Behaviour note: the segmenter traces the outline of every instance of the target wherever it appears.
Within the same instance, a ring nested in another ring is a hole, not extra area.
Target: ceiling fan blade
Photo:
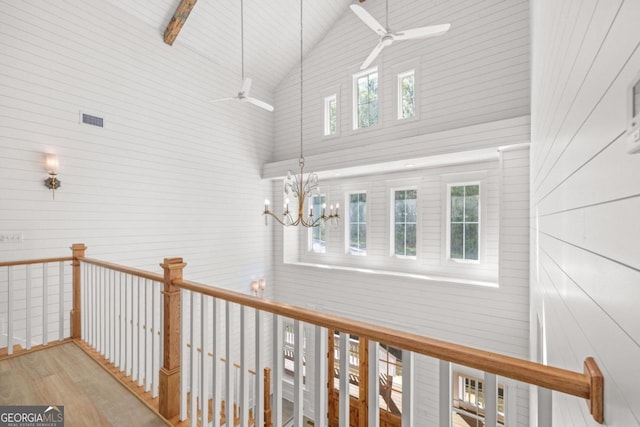
[[[274,111],[274,107],[271,105],[263,101],[251,97],[247,97],[246,100],[247,101],[252,104],[271,112]]]
[[[385,28],[370,14],[361,6],[353,3],[350,7],[353,12],[368,26],[379,35],[382,36],[386,34],[387,32]]]
[[[245,77],[243,81],[242,86],[240,90],[240,92],[246,94],[244,95],[248,95],[249,92],[252,84],[252,79],[248,77]]]
[[[421,27],[398,32],[393,35],[394,40],[403,40],[421,38],[438,36],[444,34],[450,29],[451,25],[449,24],[440,24],[442,25],[437,25]]]
[[[384,46],[381,41],[379,42],[369,55],[359,69],[363,70],[367,68],[372,63],[382,50],[383,50]]]
[[[227,98],[211,99],[206,102],[216,102],[227,101],[237,99],[237,97],[229,97]]]

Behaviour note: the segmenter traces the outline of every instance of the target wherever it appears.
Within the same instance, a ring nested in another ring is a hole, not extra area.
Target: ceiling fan
[[[252,83],[252,79],[244,76],[244,27],[243,23],[244,17],[243,0],[241,0],[241,45],[242,67],[242,85],[236,96],[211,100],[210,102],[214,102],[234,100],[238,100],[242,102],[247,102],[271,112],[274,111],[274,107],[266,102],[253,97],[249,96],[250,90]]]
[[[384,27],[370,14],[361,6],[356,4],[349,5],[353,12],[370,28],[379,35],[379,41],[372,51],[361,66],[361,70],[369,66],[385,47],[390,46],[395,40],[407,40],[431,37],[439,36],[447,32],[450,28],[451,24],[445,24],[428,26],[415,28],[403,31],[395,32],[390,31],[388,24],[388,0],[386,2],[386,27]]]

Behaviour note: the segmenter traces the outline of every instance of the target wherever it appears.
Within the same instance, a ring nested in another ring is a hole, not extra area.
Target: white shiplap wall
[[[430,188],[432,181],[437,180],[437,187],[443,184],[439,181],[441,175],[463,171],[486,170],[489,177],[495,177],[494,187],[495,206],[490,221],[495,221],[494,238],[501,256],[498,268],[498,288],[476,286],[447,281],[427,280],[314,267],[284,263],[283,230],[274,224],[275,247],[276,298],[301,306],[339,314],[420,334],[524,358],[528,356],[528,288],[529,167],[529,151],[527,145],[501,151],[497,160],[465,165],[455,165],[414,172],[424,189]],[[418,357],[416,373],[417,402],[421,402],[415,414],[418,418],[417,425],[437,425],[437,409],[438,365],[428,358]],[[369,210],[370,246],[377,245],[375,252],[384,251],[386,223],[384,218],[374,217],[375,213],[384,210],[385,197],[376,194],[384,185],[377,182],[368,186],[372,191]],[[439,193],[427,198],[421,225],[425,229],[441,222]],[[517,385],[517,426],[528,426],[528,387]],[[342,253],[341,230],[328,229],[328,254],[318,256],[320,264],[331,264],[332,253]],[[327,181],[322,184],[332,196],[342,197],[346,184]],[[351,178],[353,189],[366,187],[370,177]],[[281,206],[280,182],[274,182],[274,206]],[[422,264],[423,271],[434,271],[436,265],[428,257]],[[362,266],[375,269],[383,260],[376,261],[363,260]],[[405,178],[409,173],[384,175],[388,178]],[[429,233],[423,233],[424,247],[429,244]],[[305,395],[309,402],[314,402],[310,391]],[[307,340],[307,347],[314,342]]]
[[[640,3],[636,1],[554,1],[540,0],[532,2],[532,143],[531,194],[532,209],[531,316],[532,355],[541,354],[549,364],[581,371],[584,357],[594,356],[605,376],[605,424],[609,426],[640,427],[640,370],[636,367],[640,356],[640,319],[637,308],[640,297],[640,265],[638,261],[640,232],[637,215],[640,198],[640,155],[628,155],[625,149],[625,133],[627,110],[627,86],[640,69],[640,28],[638,22]],[[554,399],[554,425],[563,427],[597,425],[590,416],[586,404],[579,400],[556,395]],[[538,321],[543,336],[538,336]]]
[[[92,0],[81,2],[0,1],[0,231],[22,231],[23,243],[0,243],[0,261],[66,255],[72,242],[85,242],[89,256],[154,271],[165,256],[182,256],[188,264],[184,274],[187,278],[247,292],[251,278],[265,277],[271,282],[271,233],[260,217],[263,199],[270,194],[270,185],[260,180],[260,166],[271,155],[272,114],[243,103],[206,103],[212,94],[235,89],[227,86],[232,77],[229,70],[182,46],[168,47],[156,30],[107,2]],[[61,186],[54,200],[43,184],[45,152],[59,153]],[[104,117],[103,129],[79,124],[79,110]]]
[[[378,258],[361,262],[368,268],[378,268],[384,255],[388,224],[385,218],[385,179],[417,179],[426,191],[424,231],[420,240],[432,252],[421,267],[438,269],[442,195],[433,189],[440,185],[440,174],[486,169],[493,185],[493,252],[493,279],[499,283],[498,289],[466,284],[285,264],[282,229],[274,224],[276,297],[280,300],[350,316],[367,321],[521,357],[528,357],[528,300],[529,154],[527,145],[501,152],[498,161],[483,163],[466,162],[381,176],[376,166],[384,162],[421,158],[447,153],[459,153],[462,160],[468,151],[529,142],[529,6],[527,1],[454,1],[411,1],[390,3],[390,26],[396,30],[451,21],[452,30],[444,36],[427,40],[395,43],[384,51],[378,61],[380,77],[380,125],[360,132],[351,130],[351,77],[375,44],[376,36],[349,11],[318,46],[305,57],[303,137],[308,170],[327,173],[320,184],[332,202],[343,203],[345,191],[363,188],[380,200],[371,208],[384,216],[370,217],[370,244],[378,245],[375,254]],[[299,70],[294,68],[276,92],[274,157],[263,169],[264,178],[278,178],[297,163],[300,127]],[[438,364],[420,356],[417,360],[416,426],[437,426]],[[402,124],[394,121],[394,73],[404,71],[404,67],[416,67],[420,117]],[[326,138],[322,136],[323,96],[339,94],[339,135]],[[518,385],[516,426],[528,426],[528,388]],[[384,22],[384,1],[371,0],[363,6]],[[330,179],[328,171],[347,170],[356,165],[361,176]],[[281,206],[281,182],[273,182],[274,207]],[[329,242],[329,250],[341,251],[343,243],[339,237]],[[329,253],[327,265],[335,261]]]
[[[304,129],[305,155],[314,155],[361,147],[488,122],[529,115],[529,65],[528,2],[517,0],[484,0],[426,1],[412,0],[389,3],[389,26],[398,31],[419,26],[449,22],[453,27],[443,36],[423,40],[400,41],[385,49],[373,64],[379,66],[380,106],[380,123],[373,128],[353,132],[351,112],[352,77],[377,42],[377,36],[349,10],[335,25],[329,33],[304,59]],[[274,97],[279,107],[276,111],[274,161],[297,159],[299,151],[300,111],[299,67],[295,67],[282,82]],[[418,120],[399,123],[395,118],[394,98],[396,74],[415,67],[420,116]],[[339,136],[323,138],[323,97],[338,93]],[[369,0],[362,5],[384,24],[385,1]]]

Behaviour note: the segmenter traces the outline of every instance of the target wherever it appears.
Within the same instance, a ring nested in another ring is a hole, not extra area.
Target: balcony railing
[[[303,426],[304,409],[311,409],[316,426],[327,426],[327,331],[339,330],[339,390],[349,390],[350,334],[368,343],[369,364],[367,420],[370,427],[379,426],[379,401],[378,348],[381,343],[402,350],[403,371],[402,392],[402,426],[413,426],[413,387],[414,353],[440,359],[439,426],[449,426],[451,422],[451,364],[464,365],[484,372],[484,424],[489,427],[497,424],[497,375],[538,387],[539,426],[550,426],[551,392],[556,391],[585,399],[595,420],[603,424],[603,378],[594,359],[586,357],[583,372],[575,372],[342,317],[251,296],[183,279],[183,270],[186,265],[181,258],[166,258],[161,265],[163,273],[152,273],[86,257],[84,244],[73,244],[71,257],[65,257],[0,263],[1,318],[7,323],[0,337],[0,358],[58,341],[73,340],[91,349],[129,380],[130,385],[140,393],[147,393],[163,417],[177,424],[222,426],[231,415],[236,426],[283,426],[282,381],[284,372],[283,319],[293,320],[293,354],[303,355],[303,326],[313,327],[315,340],[313,366],[303,366],[303,357],[293,357],[293,426]],[[339,426],[349,427],[349,393],[339,393]],[[303,374],[313,377],[313,408],[304,408]],[[268,355],[265,335],[272,341]],[[71,261],[71,269],[64,268]]]

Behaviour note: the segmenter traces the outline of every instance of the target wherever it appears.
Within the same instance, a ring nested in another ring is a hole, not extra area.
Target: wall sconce
[[[59,164],[57,155],[53,154],[47,154],[46,159],[46,167],[49,174],[49,178],[44,181],[46,187],[52,190],[53,198],[55,201],[55,190],[61,186],[61,181],[57,179],[58,168]]]
[[[264,294],[264,291],[266,287],[266,282],[264,278],[260,278],[260,279],[252,281],[250,284],[251,291],[253,292],[254,296],[262,298]]]

